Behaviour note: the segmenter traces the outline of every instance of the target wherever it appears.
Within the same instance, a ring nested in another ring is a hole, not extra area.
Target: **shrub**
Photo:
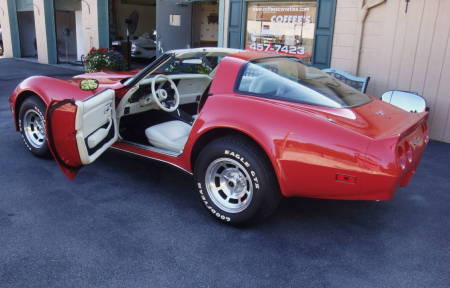
[[[85,58],[84,60],[85,68],[86,72],[96,72],[104,70],[108,70],[119,71],[123,70],[125,66],[125,62],[123,56],[118,52],[113,50],[109,50],[104,48],[98,48],[93,47]]]

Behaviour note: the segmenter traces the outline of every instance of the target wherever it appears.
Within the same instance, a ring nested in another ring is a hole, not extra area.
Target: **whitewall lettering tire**
[[[51,155],[47,144],[46,121],[44,116],[46,111],[44,103],[35,97],[28,97],[21,105],[19,113],[19,127],[22,138],[25,145],[30,152],[36,156],[47,158]]]
[[[195,176],[200,198],[207,209],[216,219],[233,224],[238,224],[257,221],[271,215],[276,209],[280,199],[280,195],[277,182],[270,162],[260,149],[252,142],[241,136],[228,136],[211,141],[201,152],[195,163]]]

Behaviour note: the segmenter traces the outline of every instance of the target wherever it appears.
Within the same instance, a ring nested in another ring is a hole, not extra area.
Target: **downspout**
[[[217,46],[220,47],[225,47],[224,42],[224,30],[225,10],[225,0],[219,0],[219,9],[218,14],[219,18],[218,23],[218,42]]]
[[[354,75],[358,75],[359,71],[360,58],[364,27],[365,27],[365,23],[370,9],[371,9],[387,2],[387,0],[367,0],[361,9],[358,28],[357,27],[356,36],[355,43],[356,43],[354,51],[352,72]]]

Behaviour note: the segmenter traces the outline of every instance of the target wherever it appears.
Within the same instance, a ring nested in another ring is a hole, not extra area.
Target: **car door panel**
[[[113,143],[117,141],[118,135],[118,128],[116,123],[114,99],[114,90],[108,89],[95,96],[83,101],[76,101],[77,109],[76,123],[75,127],[77,132],[76,137],[81,161],[83,165],[89,164],[96,160],[99,156],[107,150]]]
[[[63,172],[69,179],[73,179],[82,166],[92,163],[114,143],[118,138],[118,129],[116,121],[116,117],[114,101],[115,95],[114,90],[108,89],[82,101],[66,100],[61,102],[53,103],[47,111],[47,130],[49,147],[56,161]]]

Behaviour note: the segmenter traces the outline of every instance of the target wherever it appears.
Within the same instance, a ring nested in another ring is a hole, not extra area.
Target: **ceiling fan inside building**
[[[127,27],[127,37],[129,37],[135,33],[136,31],[139,19],[139,14],[135,9],[130,15],[129,17],[125,19],[125,23]]]

